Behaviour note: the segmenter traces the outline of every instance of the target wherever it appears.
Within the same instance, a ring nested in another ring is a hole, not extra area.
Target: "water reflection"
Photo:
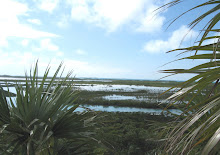
[[[141,112],[153,114],[158,115],[164,110],[162,109],[155,109],[143,108],[125,107],[106,106],[98,105],[83,105],[83,107],[85,107],[95,111],[99,111],[114,112]],[[110,99],[123,100],[121,99],[130,100],[135,100],[139,99],[142,100],[147,98],[140,97],[142,98],[138,98],[135,96],[127,96],[117,95],[113,95],[111,96],[104,96],[104,98],[108,99],[112,100]],[[181,114],[181,111],[177,109],[170,109],[169,111],[175,114]],[[16,94],[16,91],[14,87],[9,87],[9,91]],[[82,111],[85,109],[81,107],[80,107],[76,109],[78,110],[76,111]],[[16,98],[12,97],[13,101],[15,101],[15,99]],[[6,88],[3,90],[7,90]],[[135,87],[139,87],[140,86],[137,86]],[[141,87],[142,89],[143,87],[143,86]]]
[[[144,100],[144,98],[142,97],[137,98],[136,96],[130,96],[116,95],[115,94],[113,95],[104,96],[101,98],[108,100]]]
[[[129,85],[111,85],[95,84],[94,85],[88,84],[85,84],[81,85],[75,85],[75,88],[82,89],[80,90],[95,91],[115,91],[132,92],[142,90],[148,90],[152,92],[158,92],[165,91],[169,89],[169,87],[159,87],[145,86]]]
[[[84,107],[88,108],[95,111],[99,111],[114,112],[140,112],[154,114],[159,115],[164,110],[162,109],[145,108],[141,108],[125,107],[118,107],[110,106],[94,105],[84,105]],[[177,109],[170,109],[169,111],[172,113],[177,114],[181,114],[181,111]],[[77,111],[81,111],[85,109],[82,108],[81,107],[77,108]]]

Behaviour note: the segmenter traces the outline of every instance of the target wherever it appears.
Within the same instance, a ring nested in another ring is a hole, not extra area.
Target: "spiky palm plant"
[[[15,84],[16,92],[15,101],[12,97],[6,98],[2,90],[0,96],[0,154],[19,154],[26,155],[40,154],[76,154],[88,151],[88,144],[95,140],[92,138],[93,130],[91,122],[94,117],[94,114],[88,111],[80,112],[75,112],[78,106],[74,102],[76,98],[76,93],[73,89],[73,82],[68,80],[71,74],[69,74],[64,78],[58,78],[58,74],[61,69],[62,63],[58,68],[52,78],[48,80],[49,66],[46,70],[42,79],[38,79],[38,69],[37,62],[34,71],[30,72],[30,76],[26,75],[26,82],[24,86],[20,85],[19,83]]]
[[[192,59],[199,60],[204,59],[210,61],[188,69],[178,69],[164,70],[163,72],[172,74],[193,73],[196,75],[180,85],[181,89],[169,98],[175,100],[171,104],[184,98],[188,98],[188,102],[186,104],[186,109],[180,117],[181,119],[177,122],[173,129],[169,134],[166,148],[167,154],[190,154],[201,153],[205,155],[208,154],[215,154],[219,151],[220,146],[219,142],[220,138],[220,94],[219,89],[220,67],[220,47],[219,42],[220,38],[218,33],[220,32],[218,26],[220,18],[220,0],[206,0],[206,1],[188,10],[175,19],[174,21],[185,14],[193,10],[200,8],[208,7],[210,9],[188,24],[191,29],[206,18],[209,19],[203,28],[201,38],[195,46],[173,50],[168,52],[179,51],[182,53],[194,52],[193,56],[184,57],[184,58],[178,60],[187,59]],[[185,0],[175,0],[161,7],[171,7],[184,1]],[[205,41],[212,41],[212,44],[205,44]],[[208,90],[209,88],[209,92],[204,95],[204,90]],[[196,98],[200,98],[199,102]]]
[[[220,30],[218,27],[220,18],[220,0],[206,0],[204,3],[198,2],[198,5],[188,10],[176,18],[173,22],[185,14],[197,9],[206,7],[210,9],[188,24],[191,29],[206,18],[208,21],[204,26],[201,32],[201,38],[195,46],[173,50],[168,52],[178,51],[181,53],[187,53],[195,52],[192,56],[185,57],[178,60],[188,59],[203,60],[209,60],[209,62],[198,65],[189,69],[175,69],[165,70],[162,72],[173,74],[193,73],[195,76],[184,82],[180,85],[181,89],[169,98],[174,100],[170,104],[188,97],[185,109],[173,129],[169,134],[166,149],[168,154],[191,154],[202,152],[202,154],[215,154],[219,151],[220,146],[219,142],[220,138],[220,94],[219,90],[220,68],[220,38],[219,34]],[[161,7],[166,8],[179,4],[185,0],[175,0]],[[204,95],[204,90],[209,88],[209,92]],[[205,41],[211,41],[211,44],[205,44]],[[201,100],[198,102],[198,97]]]

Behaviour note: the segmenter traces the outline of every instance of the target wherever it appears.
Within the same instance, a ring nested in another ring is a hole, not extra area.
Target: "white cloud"
[[[41,52],[39,53],[43,52],[45,53],[48,52],[53,52],[58,53],[59,51],[59,46],[53,43],[50,38],[45,38],[40,40],[38,45],[36,47],[36,44],[31,46],[32,50],[32,51],[37,52]],[[58,55],[62,55],[60,54],[62,53],[58,54]]]
[[[87,52],[83,51],[85,50],[77,49],[75,52],[76,54],[81,55],[87,55]]]
[[[23,15],[25,15],[28,10],[28,8],[26,4],[23,4],[15,1],[9,0],[3,0],[5,1],[0,1],[0,21],[2,22],[6,21],[4,22],[13,22],[18,20],[16,16]]]
[[[25,47],[28,46],[29,42],[29,40],[27,39],[25,39],[21,41],[21,45]]]
[[[42,39],[40,43],[40,50],[54,51],[58,51],[59,49],[60,48],[56,45],[52,43],[51,39],[47,38],[46,39]]]
[[[68,70],[73,70],[76,75],[76,76],[81,77],[81,76],[88,77],[103,77],[107,78],[118,77],[125,77],[125,74],[132,73],[132,71],[127,69],[119,68],[118,67],[116,68],[109,66],[107,66],[103,64],[93,64],[83,61],[77,61],[69,59],[64,59],[65,68]]]
[[[26,25],[21,24],[19,23],[15,23],[12,25],[9,23],[2,23],[0,22],[1,27],[0,32],[0,33],[4,38],[11,37],[27,38],[34,39],[45,37],[58,37],[57,35],[50,33],[37,30],[33,29],[33,28]]]
[[[220,38],[218,37],[220,34],[220,32],[217,32],[212,35],[217,37],[215,38],[209,39],[204,41],[202,45],[204,45],[216,43],[219,41],[220,41]]]
[[[60,58],[55,55],[53,57],[49,57],[45,54],[40,57],[40,60],[39,57],[40,56],[36,54],[38,53],[25,52],[21,52],[17,51],[13,52],[5,52],[0,51],[0,75],[4,74],[13,75],[24,75],[25,71],[28,71],[32,65],[39,59],[39,73],[39,74],[43,76],[44,70],[50,63],[51,69],[50,76],[54,73],[58,66],[62,61],[64,62],[65,70],[64,75],[69,71],[73,70],[73,77],[75,74],[78,78],[83,76],[88,77],[104,77],[108,78],[115,77],[125,77],[125,74],[132,73],[131,71],[126,69],[120,68],[116,68],[102,64],[96,64],[83,61],[74,60],[69,58],[64,58],[62,57]]]
[[[61,57],[65,54],[63,52],[59,51],[55,54],[59,57]]]
[[[152,53],[156,53],[165,52],[169,50],[179,48],[183,40],[184,42],[189,41],[195,38],[197,35],[198,37],[198,32],[197,32],[193,30],[189,31],[191,30],[185,26],[181,26],[181,27],[173,32],[172,31],[172,35],[166,40],[152,40],[146,43],[144,47],[144,51],[147,52]]]
[[[5,52],[0,51],[1,56],[0,58],[0,62],[1,74],[8,74],[10,72],[13,76],[13,72],[15,72],[19,71],[24,73],[23,70],[25,66],[30,64],[30,63],[33,59],[33,54],[29,52],[25,52],[23,53],[18,51],[12,52]]]
[[[0,2],[0,26],[1,24],[0,32],[1,36],[0,37],[0,46],[7,46],[8,44],[7,39],[8,33],[11,33],[11,30],[9,30],[10,26],[14,25],[14,23],[18,23],[18,21],[17,16],[22,15],[24,15],[28,10],[27,6],[24,4],[19,3],[14,1],[6,0]]]
[[[154,10],[155,10],[159,7],[155,5],[150,5],[152,6],[148,6],[148,8],[144,14],[140,15],[140,24],[136,29],[136,31],[141,32],[143,32],[152,33],[156,31],[160,31],[162,27],[165,20],[165,17],[155,13]]]
[[[52,13],[59,3],[59,0],[35,0],[37,4],[40,9],[46,11],[50,13]]]
[[[27,21],[33,24],[40,25],[42,24],[40,20],[38,19],[28,19]]]
[[[10,37],[25,38],[35,39],[45,37],[57,37],[57,35],[50,33],[37,30],[27,25],[21,24],[18,18],[20,16],[27,16],[29,10],[26,4],[25,4],[10,0],[3,0],[5,1],[0,1],[0,26],[1,24],[0,31],[0,35],[1,33],[0,40],[0,46],[7,46],[8,44],[7,40],[9,36]]]
[[[57,26],[61,28],[66,28],[69,24],[69,18],[71,18],[67,15],[62,15],[60,20],[57,22]]]
[[[94,24],[105,29],[109,32],[114,31],[120,27],[125,24],[131,25],[135,25],[135,29],[140,32],[151,32],[160,29],[163,24],[165,17],[158,15],[153,19],[151,18],[156,14],[152,11],[160,6],[153,3],[156,3],[152,0],[128,0],[130,1],[124,0],[69,0],[68,2],[72,7],[71,11],[71,15],[72,19],[77,21],[81,21]]]
[[[71,16],[73,19],[81,21],[82,20],[86,20],[91,21],[94,20],[90,18],[92,17],[88,18],[86,18],[90,16],[90,13],[89,7],[86,1],[84,0],[74,0],[76,1],[71,1],[70,3],[72,6],[71,12]]]
[[[7,43],[6,37],[2,36],[0,36],[0,47],[3,46],[5,47],[8,46],[8,41]]]

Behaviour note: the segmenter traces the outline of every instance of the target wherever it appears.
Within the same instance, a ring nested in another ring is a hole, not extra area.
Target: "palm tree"
[[[205,19],[209,21],[206,23],[201,31],[201,36],[199,41],[194,46],[185,48],[175,49],[168,52],[179,51],[181,55],[183,53],[189,53],[194,52],[193,56],[184,57],[178,60],[188,59],[201,60],[201,59],[210,60],[209,62],[198,65],[189,69],[175,69],[165,70],[161,72],[173,74],[193,73],[195,76],[184,82],[179,85],[180,89],[177,93],[173,94],[169,99],[173,100],[169,106],[182,99],[187,100],[185,109],[176,122],[174,128],[170,131],[165,149],[168,154],[184,154],[200,152],[205,155],[208,154],[216,154],[219,150],[220,146],[219,142],[220,138],[220,94],[219,90],[220,68],[220,38],[219,34],[220,30],[218,26],[220,18],[220,0],[206,0],[204,3],[198,2],[198,5],[188,10],[176,18],[173,22],[174,22],[183,15],[199,8],[209,8],[209,10],[203,13],[188,25],[192,29],[199,23]],[[169,8],[182,2],[185,0],[175,0],[162,6],[161,8]],[[205,44],[206,41],[213,42],[209,44]],[[208,92],[204,93],[208,88]]]
[[[62,65],[59,66],[52,78],[48,80],[49,66],[46,70],[42,79],[38,78],[38,69],[37,62],[33,72],[31,70],[29,77],[26,73],[26,81],[23,87],[20,83],[15,84],[16,92],[15,100],[13,97],[6,98],[1,87],[0,96],[0,154],[19,154],[23,155],[44,154],[76,154],[86,152],[92,147],[88,147],[89,144],[95,144],[93,136],[94,133],[92,121],[95,117],[94,113],[88,111],[79,112],[75,112],[79,105],[74,104],[77,92],[73,90],[73,82],[69,80],[71,73],[70,73],[64,78],[61,77],[57,78]]]

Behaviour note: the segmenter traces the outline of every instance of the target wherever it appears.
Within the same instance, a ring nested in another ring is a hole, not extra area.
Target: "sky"
[[[178,52],[170,53],[165,53],[172,49],[192,45],[198,36],[201,28],[199,26],[189,32],[188,24],[193,18],[197,17],[201,12],[197,11],[186,15],[173,24],[167,29],[170,22],[181,13],[199,3],[196,1],[187,1],[178,6],[157,12],[156,9],[170,0],[4,0],[0,0],[0,75],[24,75],[35,63],[38,59],[39,67],[39,74],[43,74],[46,67],[51,65],[51,76],[60,63],[64,61],[65,70],[65,74],[72,70],[73,76],[80,77],[112,78],[141,79],[157,80],[166,75],[159,72],[159,70],[177,68],[188,68],[199,63],[193,60],[187,61],[181,61],[165,64],[181,57],[177,56]],[[185,80],[191,76],[186,75],[172,76],[163,80]]]

